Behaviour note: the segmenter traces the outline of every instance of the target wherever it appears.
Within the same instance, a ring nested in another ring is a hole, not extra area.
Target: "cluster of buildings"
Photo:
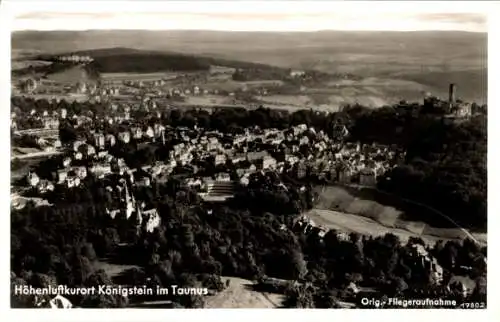
[[[33,108],[28,114],[21,113],[17,108],[13,108],[10,117],[10,128],[14,130],[20,130],[19,122],[21,122],[40,125],[36,130],[59,130],[60,118],[66,118],[66,110],[62,111],[52,111],[44,110],[40,112]],[[28,129],[28,131],[32,131],[35,129]]]
[[[144,124],[130,118],[130,107],[111,105],[111,113],[102,117],[105,122],[111,125],[127,121],[128,125],[117,131],[106,133],[99,130],[93,132],[84,140],[76,140],[67,150],[63,165],[54,176],[54,184],[64,185],[69,188],[79,186],[89,172],[101,179],[111,173],[123,173],[129,170],[122,160],[118,160],[107,152],[118,142],[128,144],[133,140],[142,144],[155,143],[170,146],[169,158],[153,165],[146,165],[154,174],[150,174],[150,182],[161,173],[166,176],[177,167],[190,168],[185,179],[186,184],[198,190],[201,196],[208,198],[215,196],[231,197],[233,185],[247,185],[251,174],[262,170],[288,174],[299,179],[307,177],[322,180],[328,180],[344,184],[355,183],[368,186],[375,185],[378,177],[397,163],[393,160],[398,154],[389,147],[378,145],[364,145],[357,143],[343,143],[342,139],[349,134],[344,126],[336,126],[330,135],[303,124],[284,130],[273,129],[247,128],[242,134],[224,133],[196,128],[173,128],[165,126],[158,121],[154,124]],[[43,111],[41,117],[37,111],[32,111],[31,116],[43,118],[46,129],[56,128],[59,124],[59,118],[67,118],[67,112],[63,109],[50,113]],[[89,115],[73,115],[77,127],[87,123],[92,129],[93,117]],[[87,162],[91,160],[92,166],[87,167],[71,168],[69,164]],[[43,192],[49,190],[45,184],[29,184]],[[52,144],[54,149],[61,149],[61,144],[58,140]],[[147,101],[153,110],[155,106],[154,101]]]
[[[412,253],[411,251],[412,256],[419,265],[423,268],[430,273],[431,282],[436,285],[440,285],[443,281],[443,269],[438,263],[436,258],[431,256],[422,244],[412,244]]]
[[[59,111],[47,111],[49,110],[38,111],[37,109],[33,109],[27,114],[21,113],[19,109],[13,107],[11,114],[10,125],[11,129],[15,130],[19,130],[18,121],[27,122],[40,125],[38,129],[53,130],[57,130],[59,127],[61,118],[66,118],[67,114],[67,110],[63,109]]]
[[[347,184],[355,182],[365,185],[375,185],[377,178],[394,165],[395,151],[389,147],[378,145],[364,145],[357,143],[344,143],[344,138],[350,134],[344,125],[337,124],[329,134],[303,124],[284,129],[261,129],[257,126],[248,128],[241,133],[224,133],[201,128],[171,127],[162,124],[156,101],[147,97],[143,97],[140,108],[156,118],[153,123],[132,119],[130,104],[110,103],[109,110],[104,115],[98,116],[89,111],[71,115],[64,109],[48,110],[32,110],[27,117],[39,120],[45,130],[56,131],[62,119],[71,118],[75,127],[85,126],[90,131],[83,137],[79,138],[69,146],[62,147],[59,141],[43,140],[53,149],[63,151],[63,156],[58,169],[53,169],[51,177],[42,179],[35,173],[30,173],[27,178],[29,186],[43,196],[57,189],[72,189],[84,186],[88,175],[104,181],[114,178],[107,191],[117,197],[116,207],[108,209],[112,218],[122,217],[129,218],[133,214],[138,214],[148,231],[157,224],[157,213],[139,201],[135,202],[134,192],[138,189],[152,186],[154,182],[164,182],[173,174],[181,173],[184,184],[197,191],[200,197],[209,202],[222,202],[233,196],[236,187],[244,187],[250,184],[253,174],[269,172],[288,175],[299,179],[310,178]],[[110,152],[117,143],[126,145],[132,142],[142,145],[154,144],[168,150],[168,157],[152,164],[145,164],[137,169],[130,169],[123,159],[116,157]],[[126,178],[126,185],[117,181],[117,177]],[[14,108],[12,121],[18,116]],[[194,94],[200,93],[195,86]]]
[[[93,61],[93,60],[94,59],[89,56],[69,55],[65,55],[67,56],[60,56],[56,57],[56,60],[61,62],[65,62],[84,63],[89,63]]]
[[[442,107],[446,111],[448,115],[453,117],[464,118],[472,116],[482,112],[478,105],[469,103],[456,98],[456,94],[457,90],[456,84],[449,84],[449,89],[448,100],[442,100],[435,96],[433,96],[429,93],[426,93],[424,100],[424,106],[428,105],[430,106],[437,107],[435,106]]]

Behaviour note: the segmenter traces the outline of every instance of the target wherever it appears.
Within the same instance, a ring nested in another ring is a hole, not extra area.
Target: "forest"
[[[330,230],[321,241],[316,234],[307,234],[293,228],[293,206],[303,210],[311,206],[307,195],[301,195],[297,187],[286,192],[273,189],[271,184],[256,194],[254,187],[239,193],[233,203],[226,205],[212,205],[203,203],[196,194],[174,179],[162,184],[157,184],[137,196],[147,194],[150,203],[158,209],[163,222],[152,234],[138,233],[134,221],[123,218],[112,219],[104,213],[109,198],[102,182],[87,178],[82,189],[62,190],[53,207],[34,208],[30,205],[21,210],[12,212],[11,263],[13,285],[29,284],[38,287],[57,284],[73,286],[117,283],[121,285],[161,285],[204,286],[216,291],[224,289],[219,275],[259,280],[267,276],[290,281],[285,287],[286,299],[283,307],[336,307],[338,299],[348,300],[350,295],[344,290],[351,282],[376,289],[385,296],[408,295],[425,297],[438,294],[448,297],[460,299],[458,293],[448,292],[444,286],[438,287],[413,257],[411,244],[423,242],[414,238],[405,246],[393,235],[375,238],[352,234],[348,241],[339,239],[335,231]],[[448,242],[426,247],[445,269],[445,281],[455,274],[464,274],[462,267],[473,268],[465,273],[479,285],[484,285],[486,247],[481,247],[466,239],[464,242]],[[145,299],[106,296],[76,297],[69,298],[75,305],[85,307],[123,307]],[[112,279],[98,266],[102,258],[111,258],[118,263],[139,266]],[[202,296],[191,295],[183,297],[153,297],[148,300],[171,299],[181,307],[203,307]],[[13,295],[14,306],[29,306],[32,298]],[[485,288],[478,287],[471,298],[485,302]]]

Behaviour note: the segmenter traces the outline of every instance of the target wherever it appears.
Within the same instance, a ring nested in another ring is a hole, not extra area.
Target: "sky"
[[[100,29],[204,30],[247,31],[305,31],[328,30],[383,30],[406,31],[429,30],[455,30],[477,32],[487,32],[487,13],[490,11],[486,3],[461,1],[455,2],[393,2],[311,1],[291,2],[279,1],[259,2],[255,1],[209,2],[188,1],[176,2],[129,2],[90,0],[86,2],[74,1],[59,1],[32,2],[28,1],[7,2],[8,10],[11,17],[11,30],[77,30]]]

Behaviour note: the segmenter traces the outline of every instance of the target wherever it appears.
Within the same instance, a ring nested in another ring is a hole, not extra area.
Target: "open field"
[[[139,268],[139,266],[135,265],[129,265],[117,264],[111,263],[104,259],[101,259],[94,264],[96,270],[103,269],[110,278],[114,278],[124,272],[130,269],[135,268]]]
[[[28,58],[41,53],[41,51],[27,48],[16,48],[14,45],[11,51],[11,60],[15,61],[17,60],[21,60],[28,59]]]
[[[221,277],[224,284],[226,280],[230,280],[230,284],[228,288],[221,292],[211,297],[206,298],[206,308],[276,308],[280,306],[284,298],[282,295],[259,292],[253,291],[250,287],[253,283],[252,281],[233,277]]]
[[[224,74],[228,74],[232,75],[235,71],[237,69],[229,67],[212,65],[210,68],[210,73],[213,74],[223,73]]]
[[[483,245],[487,243],[487,233],[472,233],[464,229],[455,226],[443,219],[443,224],[438,227],[432,226],[423,221],[428,214],[424,214],[423,209],[420,218],[418,213],[409,214],[397,206],[390,206],[384,202],[376,201],[367,194],[366,190],[361,194],[356,195],[352,192],[342,187],[332,187],[319,188],[320,195],[314,209],[307,214],[319,224],[327,227],[344,231],[376,236],[385,234],[389,232],[399,236],[403,240],[407,240],[409,236],[420,237],[429,243],[433,243],[438,240],[451,240],[464,239],[471,236]],[[419,208],[413,210],[419,213]]]
[[[75,84],[81,81],[91,81],[90,77],[83,67],[79,66],[75,66],[62,71],[58,72],[47,75],[47,80],[55,82],[65,84]]]
[[[409,237],[419,237],[429,244],[433,244],[439,240],[444,240],[457,239],[459,238],[449,238],[431,235],[414,233],[404,229],[398,228],[391,228],[383,225],[372,219],[366,217],[328,210],[313,209],[305,214],[309,217],[316,223],[329,229],[333,229],[349,233],[354,232],[364,235],[374,236],[375,237],[384,235],[388,233],[392,233],[400,238],[402,242],[406,242]]]
[[[48,61],[34,60],[13,60],[11,63],[11,70],[17,70],[27,68],[31,66],[34,67],[45,66],[50,65],[53,63]]]
[[[183,104],[194,105],[203,105],[207,106],[214,105],[228,105],[232,104],[233,99],[229,97],[218,96],[212,95],[206,95],[202,96],[190,96],[186,97],[184,102],[183,103]]]
[[[284,84],[283,81],[277,80],[268,80],[246,81],[235,81],[231,79],[231,76],[227,75],[222,75],[222,77],[216,76],[211,76],[205,81],[199,84],[204,88],[212,90],[213,89],[224,90],[230,92],[243,89],[264,88],[280,87]]]
[[[122,81],[126,80],[135,81],[151,81],[163,79],[165,80],[170,79],[174,79],[180,75],[184,75],[195,74],[187,72],[185,73],[173,72],[158,72],[154,73],[102,73],[100,74],[103,81]]]
[[[88,100],[88,96],[85,94],[67,93],[69,94],[33,94],[29,96],[36,100],[44,99],[49,100],[49,101],[53,99],[60,100],[64,100],[70,103],[75,101],[78,102],[84,102]]]
[[[306,95],[271,95],[267,96],[258,96],[255,98],[264,103],[279,105],[289,105],[306,106],[312,103],[311,98]]]

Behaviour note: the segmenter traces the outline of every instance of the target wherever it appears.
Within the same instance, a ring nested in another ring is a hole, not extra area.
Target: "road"
[[[60,151],[41,151],[43,152],[39,152],[26,154],[11,156],[11,161],[15,160],[16,159],[20,160],[23,159],[37,158],[42,157],[47,157],[49,156],[62,154],[62,152]]]

